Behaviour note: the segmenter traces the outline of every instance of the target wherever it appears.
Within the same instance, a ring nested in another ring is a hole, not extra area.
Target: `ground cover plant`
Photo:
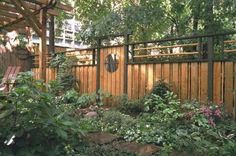
[[[138,101],[131,101],[127,100],[125,104],[116,108],[111,109],[107,111],[100,111],[100,118],[96,119],[87,119],[92,123],[88,129],[95,131],[101,130],[122,136],[125,140],[158,145],[163,147],[161,152],[156,155],[169,155],[175,151],[187,153],[189,155],[226,155],[236,155],[236,124],[232,119],[229,114],[225,112],[223,104],[218,104],[208,103],[206,106],[195,101],[180,102],[175,94],[166,89],[165,93],[158,95],[158,92],[153,92],[142,99]],[[139,110],[139,113],[134,114],[131,110]],[[124,101],[125,97],[121,97],[121,101]]]

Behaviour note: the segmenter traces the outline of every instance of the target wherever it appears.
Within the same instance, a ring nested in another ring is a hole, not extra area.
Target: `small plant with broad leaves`
[[[58,156],[67,154],[72,147],[73,149],[81,133],[80,129],[77,123],[62,107],[58,107],[55,103],[55,95],[50,93],[45,92],[41,91],[46,87],[41,81],[34,80],[31,73],[22,73],[18,78],[18,84],[5,98],[0,100],[0,122],[1,126],[0,133],[0,144],[1,154],[4,155],[30,156],[47,155],[53,155]]]

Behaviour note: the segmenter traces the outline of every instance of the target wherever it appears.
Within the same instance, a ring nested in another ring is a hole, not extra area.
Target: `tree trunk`
[[[204,28],[205,32],[211,33],[214,32],[214,20],[213,5],[213,1],[211,0],[205,0],[205,14],[204,19],[205,23]]]

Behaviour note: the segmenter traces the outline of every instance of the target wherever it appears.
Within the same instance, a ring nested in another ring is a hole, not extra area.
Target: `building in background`
[[[55,21],[55,32],[59,32],[60,33],[55,33],[55,37],[54,42],[55,40],[55,46],[60,47],[64,47],[73,49],[78,48],[85,48],[88,46],[85,46],[82,42],[78,40],[76,36],[77,36],[80,30],[81,26],[80,22],[76,20],[75,19],[75,15],[73,15],[75,10],[74,10],[70,19],[65,19],[62,24],[63,25],[57,26]],[[36,35],[38,34],[33,33],[32,38],[32,43],[34,44],[38,44],[39,42],[39,37]],[[47,24],[47,43],[49,46],[49,21]],[[75,0],[69,0],[71,6],[75,8]]]
[[[65,20],[60,28],[59,29],[57,25],[55,25],[55,30],[60,32],[55,34],[55,46],[62,47],[73,48],[71,49],[78,48],[84,48],[86,47],[82,42],[77,40],[76,35],[79,33],[80,29],[80,23],[74,19],[68,19],[70,20]],[[39,36],[38,38],[37,34],[33,33],[32,39],[32,43],[37,44],[39,43]],[[47,32],[47,39],[49,39],[49,24],[47,24],[48,31]],[[49,40],[47,40],[47,44],[49,44]]]

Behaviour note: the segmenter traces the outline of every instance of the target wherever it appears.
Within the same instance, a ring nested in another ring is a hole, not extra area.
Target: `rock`
[[[111,143],[116,140],[120,138],[120,137],[117,136],[109,133],[101,132],[97,132],[99,133],[90,133],[85,136],[86,141],[92,142],[98,144],[106,144]]]
[[[83,116],[89,118],[94,118],[98,117],[98,116],[97,112],[91,111],[93,112],[88,112],[88,113]]]
[[[191,155],[186,152],[173,151],[170,155],[171,156],[189,156]]]
[[[94,105],[90,105],[89,108],[91,111],[94,111],[98,109],[98,106]]]
[[[141,155],[149,155],[159,152],[161,149],[161,147],[149,144],[143,144],[132,142],[118,142],[120,143],[115,143],[113,146],[117,149],[122,151],[136,153],[134,154]]]

